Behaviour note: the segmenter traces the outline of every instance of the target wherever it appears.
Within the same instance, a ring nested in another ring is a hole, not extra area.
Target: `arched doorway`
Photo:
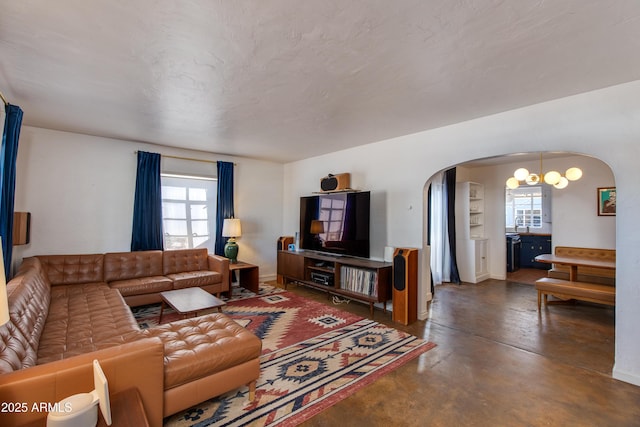
[[[615,187],[615,177],[610,167],[603,162],[592,157],[570,153],[554,153],[553,155],[545,154],[544,168],[564,170],[572,166],[579,166],[585,173],[579,181],[573,182],[565,189],[552,191],[550,224],[549,228],[553,247],[558,246],[567,246],[610,249],[616,249],[616,216],[603,217],[597,214],[597,188],[602,187]],[[470,181],[480,183],[484,186],[484,224],[485,236],[489,243],[489,273],[492,281],[507,281],[506,244],[505,235],[508,230],[505,226],[505,182],[517,167],[525,167],[536,171],[540,161],[535,159],[537,152],[532,159],[521,156],[506,156],[497,158],[474,160],[456,165],[456,181]],[[428,208],[424,209],[424,251],[429,254],[431,249],[427,243]],[[535,290],[531,287],[530,306],[527,310],[537,311]],[[430,285],[431,267],[426,259],[423,268],[428,273],[423,276]],[[537,325],[546,319],[531,318],[532,325]],[[612,346],[608,359],[613,367],[614,355]],[[429,206],[426,200],[430,180],[425,185],[425,207]],[[428,291],[428,297],[438,298],[438,290],[436,285],[434,296]],[[615,311],[610,309],[613,316]]]
[[[563,190],[553,190],[551,203],[552,215],[550,223],[553,237],[553,245],[616,249],[615,232],[615,216],[604,217],[597,214],[597,188],[602,187],[615,187],[615,179],[611,168],[603,162],[592,157],[571,153],[545,153],[544,168],[555,168],[561,170],[574,165],[583,168],[584,176]],[[470,181],[482,183],[485,188],[485,218],[484,232],[491,242],[491,256],[489,268],[492,279],[506,279],[506,251],[496,250],[499,241],[501,249],[504,245],[504,236],[506,231],[504,214],[505,182],[517,167],[523,166],[536,171],[539,167],[538,152],[530,155],[512,155],[473,160],[455,165],[457,182]],[[426,199],[430,180],[425,184],[424,195],[424,248],[428,250],[427,241],[427,232],[428,212]]]

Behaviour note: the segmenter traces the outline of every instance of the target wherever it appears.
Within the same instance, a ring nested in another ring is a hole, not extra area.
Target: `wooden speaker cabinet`
[[[393,285],[392,292],[393,308],[392,317],[393,321],[407,325],[417,320],[418,274],[418,249],[412,248],[397,248],[394,250],[393,263]]]
[[[293,243],[295,239],[291,236],[282,236],[278,238],[277,243],[277,250],[288,250],[288,245]]]
[[[13,225],[13,245],[24,245],[30,243],[30,226],[31,214],[28,212],[14,212]]]
[[[294,238],[291,236],[282,236],[278,238],[277,243],[277,250],[280,251],[287,251],[288,249],[288,245],[294,243]],[[281,274],[277,274],[277,283],[280,284],[284,284],[284,279],[282,275]]]
[[[346,190],[350,188],[350,173],[335,174],[337,175],[330,174],[320,180],[321,191],[341,191]]]

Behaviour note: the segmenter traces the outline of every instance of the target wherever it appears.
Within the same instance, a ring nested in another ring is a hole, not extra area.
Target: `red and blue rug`
[[[230,302],[222,309],[225,313],[263,339],[263,354],[261,358],[261,375],[258,380],[255,402],[248,402],[248,389],[244,387],[207,401],[165,419],[165,426],[177,427],[228,426],[295,426],[412,359],[433,348],[434,344],[397,330],[332,307],[283,291]],[[147,321],[153,319],[153,307],[146,307]],[[144,323],[144,316],[137,312],[138,321]],[[163,320],[171,321],[168,315]]]
[[[342,326],[350,324],[362,319],[361,317],[296,295],[276,288],[268,289],[260,296],[230,300],[223,308],[223,313],[254,333],[263,340],[263,354],[306,340]],[[156,326],[159,318],[160,304],[132,308],[133,314],[141,328],[146,328]],[[163,323],[167,323],[182,317],[170,308],[165,308],[163,315]]]

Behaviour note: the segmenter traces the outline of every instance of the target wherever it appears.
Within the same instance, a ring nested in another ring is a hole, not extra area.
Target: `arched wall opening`
[[[544,152],[543,157],[543,171],[555,170],[564,171],[570,167],[579,167],[584,171],[581,180],[572,182],[564,189],[552,189],[551,194],[551,219],[552,251],[555,246],[567,246],[612,249],[616,249],[616,216],[600,216],[597,211],[598,187],[616,187],[614,172],[609,165],[598,159],[584,154],[565,152]],[[428,244],[428,197],[429,187],[435,177],[451,167],[456,167],[456,182],[470,181],[483,184],[485,189],[484,227],[485,235],[489,242],[489,274],[492,279],[503,280],[507,278],[505,228],[505,182],[517,168],[524,167],[537,174],[540,168],[539,153],[514,154],[478,159],[470,159],[443,169],[435,174],[425,183],[423,191],[423,230],[422,289],[421,294],[427,302],[437,297],[437,286],[435,286],[435,296],[432,292],[430,257],[431,249]],[[536,308],[536,294],[532,287],[531,300],[532,308]]]
[[[544,171],[553,170],[563,171],[572,166],[580,167],[584,173],[582,179],[570,183],[568,187],[561,190],[555,189],[551,191],[551,214],[552,246],[567,246],[612,249],[616,249],[616,216],[600,216],[597,212],[597,189],[603,187],[615,187],[614,173],[608,165],[600,160],[583,154],[554,152],[542,154]],[[505,186],[506,179],[511,176],[516,168],[521,167],[537,172],[539,167],[538,153],[528,153],[469,160],[452,166],[456,168],[456,182],[470,181],[483,184],[485,188],[485,200],[484,227],[485,237],[489,239],[489,270],[491,278],[502,280],[506,279],[506,255],[504,236],[506,231],[504,214]],[[428,204],[427,195],[433,176],[424,185],[423,251],[428,252],[427,237]],[[422,276],[430,280],[430,269],[428,265],[428,258],[424,257],[422,268],[428,273]],[[427,288],[431,288],[430,283],[426,283]]]

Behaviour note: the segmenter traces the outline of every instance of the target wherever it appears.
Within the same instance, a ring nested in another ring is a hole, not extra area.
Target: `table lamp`
[[[222,236],[229,238],[224,248],[224,253],[225,257],[229,258],[231,263],[237,263],[237,257],[239,249],[236,242],[236,238],[241,236],[241,224],[239,219],[233,218],[224,219],[223,225]]]
[[[310,233],[313,235],[315,244],[320,247],[324,246],[321,238],[320,235],[324,233],[324,222],[320,220],[312,220],[311,223],[310,229]]]

